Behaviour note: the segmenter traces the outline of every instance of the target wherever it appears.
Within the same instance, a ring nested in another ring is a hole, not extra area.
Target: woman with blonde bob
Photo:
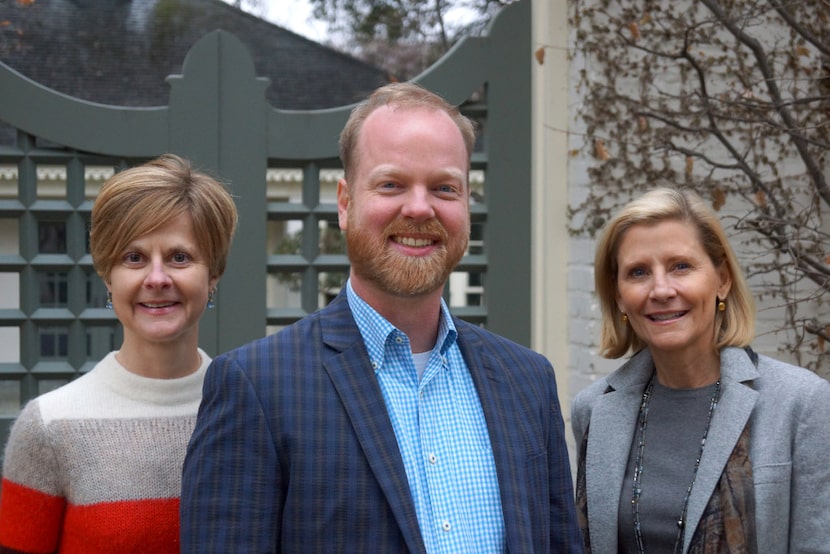
[[[659,187],[627,204],[607,223],[599,240],[595,258],[595,285],[602,313],[601,352],[607,358],[631,357],[617,370],[578,393],[572,408],[572,424],[578,450],[577,497],[586,552],[608,553],[830,552],[830,383],[810,372],[755,353],[750,346],[754,336],[754,306],[752,296],[724,231],[715,213],[694,193]]]
[[[6,447],[0,501],[0,552],[130,552],[179,553],[179,505],[182,463],[195,423],[205,372],[211,360],[198,345],[199,321],[206,307],[213,306],[217,282],[223,273],[238,215],[233,199],[217,180],[192,168],[189,162],[174,155],[165,155],[142,165],[118,172],[102,186],[91,213],[90,247],[93,263],[108,290],[107,303],[123,327],[123,343],[80,378],[29,401],[14,424]]]

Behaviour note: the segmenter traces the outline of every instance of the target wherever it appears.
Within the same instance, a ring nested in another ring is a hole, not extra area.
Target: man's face
[[[459,129],[448,115],[438,110],[423,108],[398,109],[386,106],[373,111],[364,123],[357,144],[357,165],[351,172],[351,181],[338,183],[338,209],[340,226],[346,234],[349,257],[352,265],[352,279],[379,292],[402,296],[415,296],[431,293],[442,287],[466,250],[470,230],[467,150]]]

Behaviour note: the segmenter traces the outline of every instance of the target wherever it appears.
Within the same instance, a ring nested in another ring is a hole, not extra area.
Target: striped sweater
[[[130,552],[179,553],[179,502],[182,466],[188,441],[194,427],[209,357],[201,350],[202,364],[196,373],[177,379],[151,379],[131,373],[117,362],[113,351],[88,373],[72,382],[29,402],[15,422],[6,448],[0,497],[0,551],[23,552]]]

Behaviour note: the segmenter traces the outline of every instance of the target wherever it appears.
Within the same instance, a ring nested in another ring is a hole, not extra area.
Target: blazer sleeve
[[[550,543],[550,551],[576,554],[584,552],[581,532],[578,523],[573,483],[573,479],[566,440],[564,420],[558,398],[553,368],[547,364],[551,397],[549,404],[549,413],[548,462],[550,510],[551,517],[550,528],[551,532]]]
[[[792,482],[789,547],[790,552],[830,553],[830,529],[827,524],[830,517],[830,383],[822,379],[819,383],[808,392],[795,424],[796,428],[792,446],[793,452],[791,474]]]
[[[255,386],[235,358],[224,355],[216,358],[208,369],[204,383],[203,396],[194,432],[189,444],[183,467],[181,503],[181,553],[222,552],[259,552],[274,551],[280,534],[279,523],[282,517],[280,465],[265,413]]]

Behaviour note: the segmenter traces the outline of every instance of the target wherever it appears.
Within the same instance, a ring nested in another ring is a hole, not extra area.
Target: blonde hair
[[[357,105],[352,111],[349,118],[340,134],[339,143],[340,158],[348,181],[354,166],[357,162],[356,146],[363,125],[369,115],[377,109],[384,106],[393,106],[401,108],[429,108],[444,112],[450,117],[459,129],[464,141],[468,156],[468,163],[471,158],[475,142],[475,123],[465,116],[455,107],[438,95],[414,83],[405,82],[388,84],[377,89],[365,100]]]
[[[731,287],[725,299],[726,308],[723,312],[715,310],[715,346],[717,350],[727,346],[747,347],[754,338],[755,326],[755,304],[748,285],[724,230],[717,216],[694,192],[664,188],[653,189],[624,206],[605,226],[596,248],[594,267],[595,288],[600,304],[602,316],[600,351],[603,356],[609,358],[618,358],[629,352],[635,352],[646,346],[627,324],[622,322],[617,303],[617,255],[620,244],[626,232],[632,227],[638,225],[653,225],[670,219],[691,224],[697,229],[700,243],[716,268],[725,267],[731,279]]]
[[[90,227],[90,251],[95,269],[105,282],[109,282],[112,269],[130,242],[159,228],[176,216],[186,214],[190,216],[198,244],[207,257],[210,278],[218,278],[224,273],[228,253],[237,222],[237,211],[234,201],[223,185],[208,175],[193,169],[189,161],[172,154],[165,154],[142,165],[126,169],[115,174],[104,183],[93,205]]]

